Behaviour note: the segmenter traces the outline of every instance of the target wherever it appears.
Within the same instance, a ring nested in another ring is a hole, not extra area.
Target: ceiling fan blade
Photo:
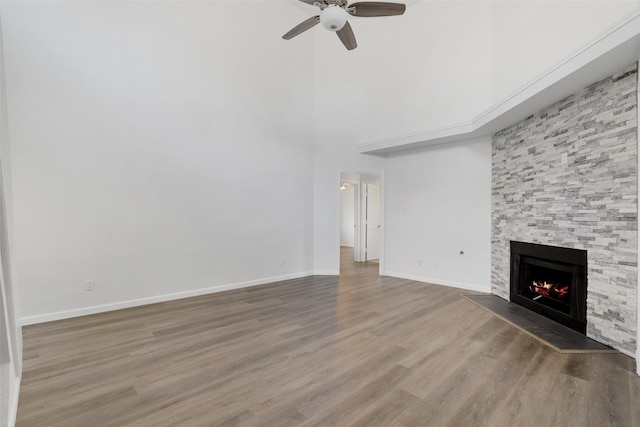
[[[317,15],[306,20],[299,24],[288,32],[282,36],[283,39],[288,40],[315,26],[320,22],[319,15]]]
[[[341,30],[337,31],[337,35],[344,45],[348,50],[352,50],[357,47],[357,43],[354,34],[350,25],[348,21],[347,21]]]
[[[350,12],[351,15],[361,17],[372,17],[389,16],[402,15],[406,9],[406,5],[401,3],[373,2],[357,2],[349,5],[349,9],[354,8],[353,12]]]

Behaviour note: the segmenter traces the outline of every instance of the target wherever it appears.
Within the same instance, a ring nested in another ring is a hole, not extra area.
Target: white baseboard
[[[480,292],[487,293],[491,293],[490,286],[483,286],[471,284],[448,281],[443,280],[439,279],[405,274],[401,273],[385,271],[381,275],[416,281],[432,284],[457,288],[467,290]]]
[[[340,274],[339,270],[314,270],[313,273],[313,275],[321,275],[336,276]]]
[[[123,301],[101,305],[31,316],[22,317],[22,325],[29,325],[94,314],[145,305],[203,295],[243,288],[268,284],[280,281],[311,276],[319,273],[311,272],[298,273],[267,278],[210,287],[175,293],[149,297]]]

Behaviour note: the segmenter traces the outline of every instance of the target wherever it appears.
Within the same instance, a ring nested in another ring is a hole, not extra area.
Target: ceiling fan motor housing
[[[337,31],[341,30],[344,26],[347,20],[348,14],[343,8],[336,5],[331,5],[322,10],[320,16],[320,20],[323,26],[327,29],[331,31]]]

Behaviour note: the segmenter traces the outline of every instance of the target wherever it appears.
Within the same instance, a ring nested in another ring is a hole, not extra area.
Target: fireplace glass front
[[[586,267],[587,263],[586,251],[559,247],[511,241],[511,301],[519,304],[584,334],[586,330],[586,295],[587,286]]]

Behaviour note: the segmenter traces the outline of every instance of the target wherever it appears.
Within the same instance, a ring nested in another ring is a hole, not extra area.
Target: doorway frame
[[[377,175],[379,179],[380,191],[380,232],[379,265],[379,276],[384,275],[385,255],[385,194],[384,169],[339,169],[337,172],[337,179],[334,187],[336,192],[335,195],[337,202],[336,216],[338,220],[336,230],[336,235],[338,244],[336,254],[336,265],[340,271],[340,253],[341,213],[340,182],[345,181],[353,182],[354,180],[350,178],[343,178],[343,174],[364,175]],[[355,209],[357,218],[354,239],[354,253],[359,253],[361,248],[362,218],[362,193],[363,181],[360,177],[356,189],[356,204]]]

